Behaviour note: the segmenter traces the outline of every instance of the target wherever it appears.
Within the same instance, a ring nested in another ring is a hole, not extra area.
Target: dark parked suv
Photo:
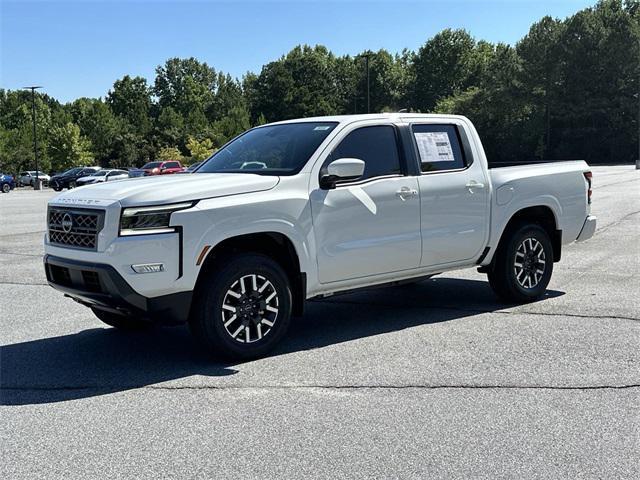
[[[60,174],[52,176],[48,185],[56,191],[60,191],[64,188],[74,188],[76,180],[79,178],[91,175],[100,170],[100,167],[75,167]]]

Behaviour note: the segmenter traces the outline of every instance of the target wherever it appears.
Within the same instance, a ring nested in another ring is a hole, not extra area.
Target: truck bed
[[[558,227],[562,232],[562,243],[568,243],[575,241],[581,230],[589,209],[586,201],[588,186],[584,174],[591,170],[585,161],[561,161],[563,162],[541,163],[488,169],[493,189],[492,208],[492,232],[491,245],[495,245],[506,224],[513,213],[532,204],[546,206],[554,213]]]

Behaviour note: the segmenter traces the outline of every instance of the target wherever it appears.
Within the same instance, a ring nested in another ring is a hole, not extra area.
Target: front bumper
[[[123,315],[130,315],[156,322],[166,324],[184,323],[188,319],[192,297],[192,292],[182,292],[150,298],[143,296],[136,292],[118,272],[115,268],[110,265],[67,259],[45,254],[44,263],[48,283],[54,288],[63,292],[67,296],[86,306]]]
[[[588,215],[581,230],[581,231],[576,240],[578,242],[584,241],[590,239],[594,234],[596,229],[597,217],[590,215]]]

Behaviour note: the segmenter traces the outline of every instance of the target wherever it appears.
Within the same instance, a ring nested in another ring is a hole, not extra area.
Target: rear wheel
[[[521,303],[533,301],[543,296],[551,278],[553,267],[553,247],[547,232],[537,224],[524,224],[511,230],[497,251],[494,265],[487,275],[491,286],[498,296],[507,301]]]
[[[269,352],[284,336],[290,324],[292,301],[291,289],[289,279],[278,263],[266,256],[257,254],[239,254],[233,256],[207,274],[199,288],[189,324],[194,337],[208,350],[219,356],[236,359],[246,359],[260,357]]]
[[[131,331],[147,329],[152,325],[150,322],[131,316],[120,315],[118,314],[102,310],[95,308],[91,308],[96,317],[106,324],[118,329]]]

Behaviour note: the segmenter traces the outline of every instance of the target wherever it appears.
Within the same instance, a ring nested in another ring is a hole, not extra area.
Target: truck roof
[[[466,120],[466,117],[460,115],[440,114],[431,114],[407,112],[398,113],[396,112],[389,112],[387,113],[379,113],[361,114],[345,115],[323,116],[311,117],[292,119],[269,123],[268,125],[273,125],[290,123],[309,122],[327,122],[350,123],[357,121],[380,119],[391,119],[396,120],[422,118],[429,119],[462,119]]]

